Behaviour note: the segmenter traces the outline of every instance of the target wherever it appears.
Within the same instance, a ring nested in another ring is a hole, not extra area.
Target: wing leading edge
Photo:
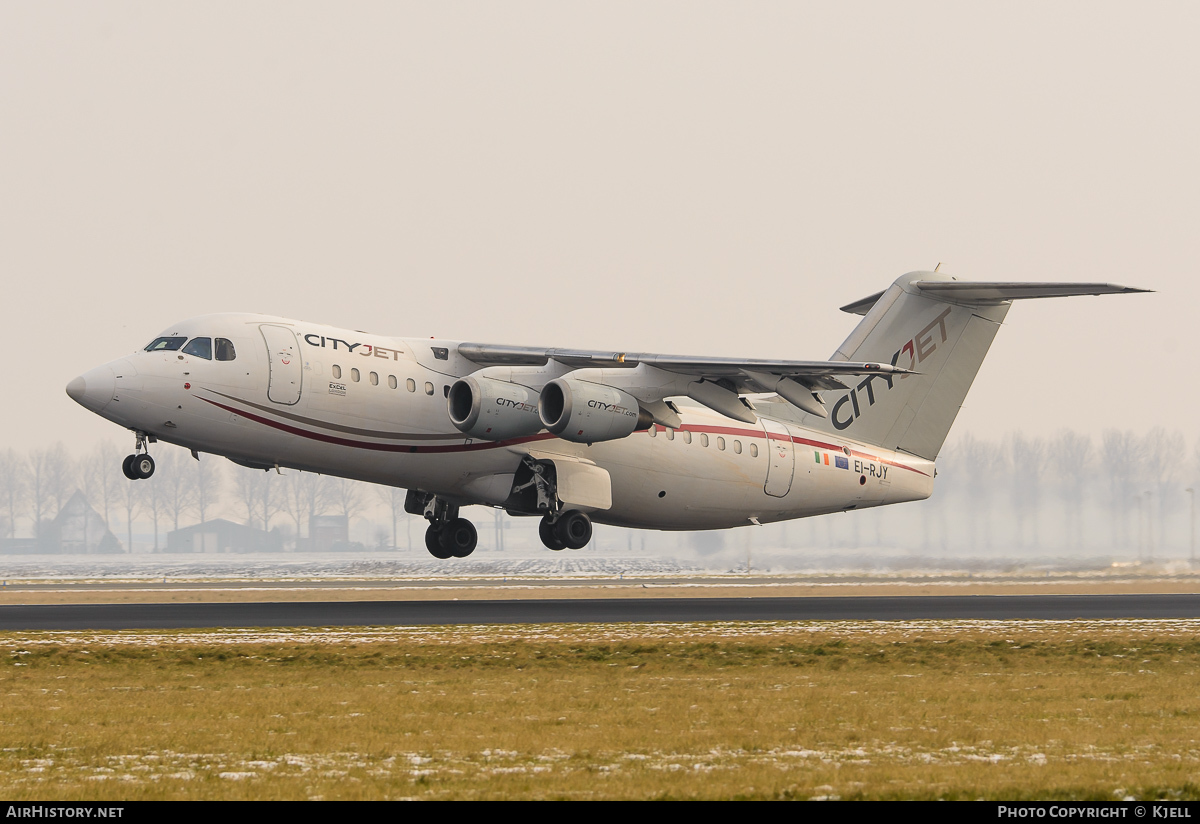
[[[603,369],[604,382],[632,391],[642,402],[653,403],[670,396],[685,395],[727,416],[754,423],[757,419],[738,394],[776,393],[806,412],[824,417],[826,412],[816,392],[826,390],[843,390],[849,388],[838,376],[910,374],[910,370],[883,363],[835,361],[805,361],[723,358],[497,345],[464,342],[457,347],[459,355],[482,367],[545,367],[554,363],[570,369]],[[669,373],[675,380],[645,381],[647,373]],[[620,370],[638,372],[641,379],[623,380]]]

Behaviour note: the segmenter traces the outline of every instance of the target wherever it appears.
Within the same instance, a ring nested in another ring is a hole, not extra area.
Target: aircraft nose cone
[[[66,387],[67,395],[84,407],[97,412],[101,410],[111,402],[115,393],[115,377],[112,369],[107,366],[101,366],[71,380]]]
[[[66,393],[74,400],[81,403],[86,391],[86,382],[82,376],[75,378],[68,383],[66,389]]]

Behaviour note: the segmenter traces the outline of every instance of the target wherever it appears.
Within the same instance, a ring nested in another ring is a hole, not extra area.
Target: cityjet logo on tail
[[[947,305],[940,314],[900,348],[891,358],[891,364],[896,367],[901,356],[906,353],[911,360],[904,368],[913,369],[932,355],[937,350],[938,345],[947,341],[946,318],[953,309]],[[883,374],[867,376],[846,395],[842,396],[834,405],[830,419],[837,430],[844,430],[863,414],[863,405],[860,399],[860,393],[865,393],[866,408],[876,403],[873,381],[878,379],[886,382],[886,391],[893,388],[895,376]],[[908,376],[900,375],[902,379]]]
[[[355,353],[356,348],[361,350],[356,353],[366,357],[373,356],[386,359],[390,356],[394,360],[398,360],[402,350],[393,349],[361,343],[351,343],[340,339],[309,333],[302,336],[306,344],[321,348],[331,348],[336,351],[343,349],[349,353]]]

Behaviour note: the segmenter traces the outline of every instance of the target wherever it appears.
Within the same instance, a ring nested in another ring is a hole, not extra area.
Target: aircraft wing
[[[805,411],[824,417],[826,413],[815,391],[848,389],[840,377],[848,376],[909,374],[910,370],[883,363],[832,361],[804,361],[722,358],[657,354],[527,347],[466,343],[458,345],[458,354],[480,366],[519,366],[542,367],[553,361],[573,369],[594,368],[639,370],[639,377],[653,369],[675,379],[652,381],[655,391],[643,380],[626,382],[618,375],[605,375],[605,382],[630,391],[647,403],[661,402],[665,397],[685,395],[728,416],[752,422],[757,420],[748,406],[738,398],[739,393],[776,393]]]

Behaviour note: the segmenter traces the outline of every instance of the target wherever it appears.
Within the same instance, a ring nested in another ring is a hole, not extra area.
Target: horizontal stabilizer
[[[910,283],[923,294],[934,298],[962,303],[993,304],[1012,300],[1056,297],[1140,293],[1153,291],[1109,283],[1083,283],[1049,282],[1039,283],[997,282],[923,281],[919,280]]]
[[[864,315],[874,306],[883,295],[886,290],[882,290],[874,294],[841,307],[840,311],[846,312],[851,314]]]

